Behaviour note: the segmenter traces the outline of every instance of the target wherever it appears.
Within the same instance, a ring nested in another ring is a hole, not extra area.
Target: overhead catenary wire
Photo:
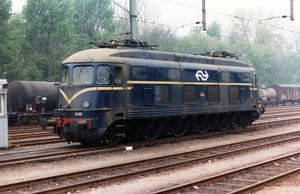
[[[252,23],[256,23],[264,26],[269,27],[280,30],[292,33],[299,34],[300,34],[300,32],[299,32],[292,30],[281,27],[276,26],[272,25],[270,25],[260,22],[262,20],[249,19],[243,18],[236,15],[227,14],[211,10],[207,10],[206,8],[206,12],[208,12],[233,18],[234,19],[239,19],[251,22]],[[182,6],[194,9],[201,10],[202,10],[202,8],[190,5],[189,5],[182,3],[175,2],[171,0],[162,0],[164,1],[181,6]],[[185,25],[179,25],[182,26],[187,26]],[[280,18],[284,18],[286,17],[282,17]]]

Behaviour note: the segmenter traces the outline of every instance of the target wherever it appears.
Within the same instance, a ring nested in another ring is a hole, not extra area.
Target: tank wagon
[[[8,85],[8,90],[7,94],[8,102],[8,121],[10,126],[18,123],[21,125],[28,125],[32,121],[39,124],[40,118],[44,117],[49,118],[49,117],[58,116],[56,110],[58,103],[58,87],[59,83],[51,82],[29,81],[14,81]]]
[[[266,107],[267,105],[271,105],[274,106],[278,104],[277,101],[277,93],[275,89],[273,88],[268,88],[265,86],[261,86],[259,89],[259,98],[263,106]]]
[[[293,106],[295,102],[300,104],[300,85],[296,84],[273,84],[268,87],[268,88],[264,86],[260,87],[259,90],[259,97],[262,103],[265,107],[268,105],[276,106],[279,104],[285,105],[290,102]]]
[[[60,117],[51,120],[41,119],[41,127],[53,126],[56,133],[69,142],[79,142],[86,145],[93,145],[104,142],[109,145],[115,144],[123,137],[132,136],[148,140],[153,140],[159,137],[172,136],[179,137],[189,132],[204,133],[212,129],[225,131],[234,126],[240,126],[246,128],[259,118],[261,109],[258,100],[257,75],[254,69],[241,61],[234,59],[235,55],[226,51],[218,52],[211,52],[200,55],[195,55],[156,51],[152,50],[147,43],[133,40],[128,40],[121,42],[113,42],[102,44],[98,44],[96,48],[81,51],[70,56],[63,62],[61,70],[61,83],[59,87],[59,107]]]

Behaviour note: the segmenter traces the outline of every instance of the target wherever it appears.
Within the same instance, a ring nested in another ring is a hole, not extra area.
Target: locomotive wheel
[[[115,145],[120,141],[121,137],[122,136],[117,136],[116,132],[117,132],[116,128],[114,127],[109,127],[105,133],[104,138],[106,144],[110,146]]]
[[[210,125],[208,121],[210,119],[206,119],[208,118],[206,117],[202,118],[198,118],[194,121],[193,126],[194,124],[194,127],[198,133],[203,134],[208,132],[210,128]]]
[[[146,126],[141,126],[139,132],[143,139],[148,141],[152,141],[156,139],[159,135],[161,131],[162,126],[157,126],[153,124],[150,124]]]
[[[265,111],[265,107],[261,107],[261,113],[264,113]]]
[[[19,116],[17,120],[20,126],[21,124],[21,126],[24,125],[29,125],[30,121],[31,120],[27,117],[25,117]]]
[[[249,127],[249,123],[250,125],[249,120],[247,114],[241,114],[240,117],[240,122],[239,123],[241,127],[245,129]]]
[[[220,117],[219,123],[218,126],[219,130],[223,131],[227,131],[230,127],[232,122],[231,118],[227,115]]]
[[[176,137],[180,137],[186,134],[188,129],[188,126],[186,122],[185,123],[185,119],[181,118],[176,122],[175,121],[173,125],[171,122],[171,134]]]
[[[40,119],[42,118],[38,117],[35,117],[36,122],[34,123],[36,124],[40,124]]]

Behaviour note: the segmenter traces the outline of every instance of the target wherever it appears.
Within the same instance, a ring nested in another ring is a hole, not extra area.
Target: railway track
[[[14,153],[2,154],[2,156],[0,159],[0,166],[5,166],[15,164],[13,165],[32,162],[39,162],[54,161],[60,160],[71,157],[93,155],[105,152],[114,152],[124,150],[124,148],[122,147],[106,147],[98,148],[100,147],[90,148],[84,148],[80,145],[74,145],[76,146],[72,146],[53,148],[43,149],[37,150],[21,151]]]
[[[78,190],[82,190],[86,188],[102,185],[115,183],[119,181],[125,181],[130,178],[131,178],[153,174],[164,171],[169,171],[201,163],[205,163],[210,160],[220,159],[233,156],[234,155],[239,155],[247,152],[285,144],[292,141],[295,142],[300,141],[300,132],[294,132],[292,133],[284,134],[252,140],[218,146],[210,148],[198,150],[160,157],[153,158],[140,161],[125,163],[101,168],[97,168],[81,171],[42,178],[23,181],[0,186],[0,192],[11,192],[16,193],[20,192],[37,193],[58,193],[75,192]]]
[[[66,142],[66,141],[61,139],[58,135],[53,133],[52,130],[42,130],[39,126],[35,125],[33,126],[24,126],[16,126],[12,128],[9,128],[8,134],[9,142],[9,148],[20,147],[28,146],[32,146],[48,144],[52,144]]]
[[[295,105],[293,106],[288,106],[272,107],[268,107],[265,112],[265,113],[261,115],[260,120],[265,120],[277,118],[281,118],[286,117],[295,116],[299,115],[300,111],[300,106],[295,106]]]
[[[34,146],[49,144],[53,144],[65,142],[63,143],[67,142],[56,135],[46,134],[44,135],[34,136],[37,138],[35,139],[29,139],[27,135],[26,138],[22,139],[23,138],[9,138],[9,148],[17,147]],[[37,139],[38,138],[40,139]]]
[[[34,125],[31,129],[30,126],[16,126],[9,130],[9,148],[17,147],[32,146],[38,145],[53,144],[67,142],[60,138],[50,130],[41,130],[38,125]],[[299,106],[281,106],[279,112],[278,108],[271,107],[267,109],[266,113],[263,114],[260,120],[256,122],[251,126],[249,130],[256,129],[261,125],[262,121],[270,120],[273,119],[272,122],[276,125],[284,123],[291,122],[292,121],[284,121],[283,117],[287,118],[292,116],[299,115],[300,111]],[[274,119],[280,119],[281,122],[274,121]],[[214,134],[210,134],[208,133],[208,136],[214,136]],[[197,135],[193,138],[200,138]],[[165,141],[172,141],[172,139],[169,139]],[[295,118],[293,122],[297,122]],[[202,137],[207,135],[199,135]],[[176,137],[176,141],[178,141]],[[266,124],[269,125],[271,124]]]
[[[193,164],[193,159],[195,163],[207,162],[208,158],[214,158],[212,154],[202,158],[195,158],[194,155],[202,155],[195,153],[189,153],[188,155],[178,156],[174,156],[176,159],[162,157],[160,161],[138,161],[135,163],[117,165],[104,168],[94,169],[87,171],[77,172],[38,179],[25,181],[3,185],[0,184],[0,192],[8,192],[13,193],[17,192],[42,193],[50,193],[73,192],[98,185],[104,185],[108,183],[113,183],[119,181],[124,181],[132,177],[136,177],[174,169],[183,168]],[[0,160],[0,166],[8,165],[27,162],[50,161],[54,161],[77,156],[84,156],[96,154],[103,152],[107,152],[124,150],[126,144],[113,148],[107,148],[103,147],[93,148],[84,148],[81,146],[73,146],[73,148],[66,148],[69,150],[53,149],[45,149],[38,151],[31,152],[26,151],[22,152],[8,154],[3,154]],[[286,110],[281,109],[280,119],[276,120],[264,120],[263,118],[277,118],[273,114],[279,111],[272,107],[268,107],[267,111],[260,121],[254,123],[249,130],[239,129],[232,130],[225,132],[215,132],[204,134],[194,135],[177,138],[168,138],[150,142],[129,143],[136,149],[140,147],[151,146],[158,144],[186,141],[190,139],[209,138],[223,135],[227,133],[246,133],[260,129],[269,128],[280,125],[282,126],[300,122],[300,117],[291,117],[297,114],[297,108],[285,107]],[[234,155],[239,155],[250,150],[261,149],[267,147],[283,144],[290,141],[298,141],[300,134],[296,133],[286,134],[286,140],[282,140],[283,136],[273,137],[275,142],[269,142],[268,145],[257,145],[257,147],[250,148],[250,144],[241,150],[230,150],[234,152],[223,153],[216,147],[203,153],[214,153],[216,158],[225,158]],[[39,129],[32,130],[28,129],[24,130],[20,128],[13,131],[12,135],[18,135],[17,131],[22,131],[23,135],[18,136],[22,138],[30,137],[23,132],[27,131],[30,134],[32,139],[40,137],[34,135]],[[178,189],[193,192],[199,191],[200,185],[193,186],[194,191],[189,188],[185,189],[185,185],[180,185],[184,187]],[[169,163],[178,159],[183,163],[177,162],[168,166],[163,166],[153,167],[157,164]],[[224,183],[224,189],[232,190],[229,183]],[[232,146],[241,148],[242,144],[248,144],[247,142],[240,142],[241,144]],[[146,166],[152,166],[152,169],[142,169]],[[33,145],[37,145],[37,139],[32,141]],[[50,134],[50,131],[42,131],[39,133],[46,133]],[[156,191],[159,192],[172,192],[167,190]],[[183,161],[184,158],[191,159],[191,161]],[[126,175],[119,172],[130,172]],[[243,183],[245,187],[251,187]],[[36,184],[37,188],[31,187]],[[260,183],[265,186],[267,183]],[[230,145],[225,145],[227,146],[226,151]],[[261,142],[267,142],[262,139]],[[31,140],[28,140],[30,146]],[[88,180],[83,182],[79,180]],[[138,170],[133,172],[132,169]],[[1,160],[5,157],[6,160]],[[232,191],[233,193],[238,192]]]
[[[167,194],[172,193],[198,193],[207,194],[211,193],[213,194],[217,193],[219,194],[226,193],[235,194],[252,193],[256,191],[261,189],[266,186],[288,178],[299,173],[300,171],[300,151],[295,153],[291,154],[280,157],[263,162],[255,164],[241,168],[231,171],[223,173],[219,175],[203,179],[180,185],[171,188],[160,190],[153,193],[155,194],[162,193]]]
[[[122,150],[128,146],[134,147],[134,149],[138,149],[143,147],[147,147],[155,145],[160,145],[170,143],[175,143],[193,140],[196,139],[213,138],[222,136],[227,133],[228,134],[235,134],[248,133],[252,131],[262,130],[276,126],[281,125],[286,125],[296,123],[300,123],[300,118],[296,117],[278,121],[263,121],[251,126],[251,130],[237,129],[225,132],[214,132],[203,134],[199,134],[173,138],[166,138],[153,141],[135,142],[136,143],[121,144],[115,147],[107,147],[107,146],[87,148],[82,147],[80,144],[73,146],[74,144],[67,146],[65,145],[58,148],[38,149],[33,149],[25,151],[21,151],[14,153],[3,154],[0,160],[0,166],[22,163],[27,162],[35,162],[59,160],[70,157],[77,156],[82,156],[93,155],[105,152],[113,152]],[[59,138],[55,137],[54,138],[46,139],[28,140],[28,145],[34,145],[41,144],[60,143],[65,141]],[[26,145],[26,139],[22,142],[22,145]]]

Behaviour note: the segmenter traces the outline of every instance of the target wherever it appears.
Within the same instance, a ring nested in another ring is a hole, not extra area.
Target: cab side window
[[[122,68],[120,67],[115,67],[114,70],[114,80],[116,84],[118,84],[122,83]]]
[[[69,80],[69,68],[67,67],[63,67],[61,70],[61,84],[67,85]]]
[[[148,75],[148,71],[146,67],[133,67],[132,70],[133,79],[138,80],[144,80],[146,79]]]

